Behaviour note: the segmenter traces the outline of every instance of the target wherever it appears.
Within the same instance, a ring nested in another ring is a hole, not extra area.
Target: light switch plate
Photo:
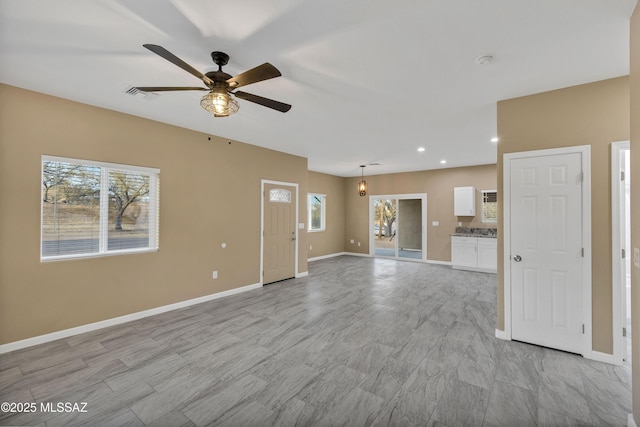
[[[305,224],[303,223],[299,223],[299,229],[301,229],[301,230],[305,228]]]

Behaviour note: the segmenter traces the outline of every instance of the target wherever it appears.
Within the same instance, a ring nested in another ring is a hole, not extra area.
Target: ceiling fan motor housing
[[[217,51],[213,51],[212,53],[211,51],[211,56],[214,63],[220,67],[227,65],[230,58],[229,55],[223,52]]]

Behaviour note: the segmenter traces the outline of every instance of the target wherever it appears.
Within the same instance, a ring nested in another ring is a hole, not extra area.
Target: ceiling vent
[[[481,65],[488,65],[494,62],[495,61],[495,57],[492,55],[484,55],[476,58],[476,62]]]

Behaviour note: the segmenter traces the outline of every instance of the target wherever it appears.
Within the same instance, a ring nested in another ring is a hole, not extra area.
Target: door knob
[[[520,262],[522,259],[523,258],[519,255],[517,255],[513,257],[514,261],[516,262]]]

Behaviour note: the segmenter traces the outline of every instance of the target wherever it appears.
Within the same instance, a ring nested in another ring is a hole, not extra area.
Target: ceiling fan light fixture
[[[235,99],[223,88],[221,89],[214,89],[202,97],[200,104],[203,108],[212,114],[217,117],[225,117],[236,113],[239,109],[239,105]]]

